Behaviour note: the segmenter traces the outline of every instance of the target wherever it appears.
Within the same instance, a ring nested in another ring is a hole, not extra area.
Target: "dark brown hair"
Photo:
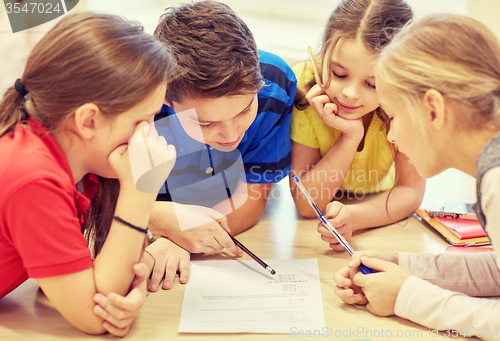
[[[258,51],[252,34],[245,23],[226,5],[215,1],[201,1],[195,3],[169,8],[161,17],[154,34],[156,38],[168,46],[175,58],[179,68],[179,74],[167,90],[166,97],[169,102],[179,102],[186,96],[206,98],[214,98],[251,92],[255,93],[259,91],[262,85]]]
[[[332,13],[328,21],[323,35],[320,56],[320,64],[319,69],[322,70],[322,65],[331,60],[334,49],[338,41],[342,38],[357,39],[364,44],[367,50],[376,54],[380,53],[383,47],[389,43],[395,33],[414,17],[409,5],[404,0],[342,0]],[[297,94],[295,98],[294,103],[297,109],[303,110],[309,106],[305,96],[315,83],[315,79],[313,79],[301,89],[297,89]],[[331,77],[329,72],[328,77],[322,80],[326,88],[330,83]]]
[[[173,64],[167,50],[150,35],[145,33],[141,25],[112,15],[88,13],[68,15],[52,28],[39,42],[30,54],[20,82],[29,94],[27,100],[12,87],[7,90],[0,104],[0,136],[13,132],[16,125],[25,123],[30,115],[51,132],[64,128],[66,120],[73,115],[77,108],[86,103],[95,103],[104,114],[110,117],[124,112],[137,105],[153,93],[172,73]],[[113,216],[119,188],[118,180],[99,178],[101,185],[100,191],[92,200],[91,206],[85,215],[85,222],[82,227],[89,242],[94,241],[94,256],[98,253],[110,226],[110,221],[106,224],[104,231],[100,231],[102,220],[107,216]]]

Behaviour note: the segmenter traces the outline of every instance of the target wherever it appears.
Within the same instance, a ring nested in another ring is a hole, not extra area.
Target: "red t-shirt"
[[[83,215],[90,203],[90,198],[98,191],[98,182],[95,175],[86,177],[84,183],[85,190],[83,195],[77,189],[68,163],[62,150],[52,135],[34,119],[30,118],[27,123],[32,129],[27,129],[17,125],[14,134],[7,134],[0,138],[0,299],[29,278],[39,278],[63,275],[82,271],[93,266],[91,254],[81,230]]]

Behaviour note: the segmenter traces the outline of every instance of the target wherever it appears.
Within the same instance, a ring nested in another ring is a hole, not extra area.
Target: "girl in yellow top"
[[[291,125],[292,149],[292,171],[298,175],[320,208],[349,242],[353,231],[388,224],[406,217],[420,205],[426,184],[405,156],[386,140],[385,115],[379,106],[375,85],[373,66],[381,49],[389,42],[392,35],[412,18],[412,9],[402,0],[343,0],[334,10],[327,24],[318,61],[323,84],[316,84],[311,62],[304,62],[293,67],[299,83]],[[299,213],[307,218],[315,216],[304,197],[300,195],[293,181],[290,181],[292,194]],[[338,251],[344,250],[331,233],[320,224],[318,230],[323,240],[329,243],[331,248]],[[339,199],[343,197],[359,199],[374,193],[368,200],[345,205],[331,199]]]

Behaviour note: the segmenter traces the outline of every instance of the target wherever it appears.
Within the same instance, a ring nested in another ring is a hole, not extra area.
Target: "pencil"
[[[229,235],[235,244],[246,253],[259,264],[273,275],[277,274],[275,273],[277,272],[258,257],[254,254],[242,244],[231,235]]]
[[[295,182],[297,186],[302,193],[313,210],[321,222],[336,238],[348,253],[352,256],[354,250],[341,234],[340,234],[324,215],[312,198],[309,193],[295,173],[291,175]],[[360,271],[364,274],[370,274],[374,272],[374,271],[365,265],[360,263],[359,267]]]
[[[308,52],[310,56],[311,61],[316,83],[322,87],[322,82],[317,68],[315,63],[314,56],[312,50],[310,46],[308,46]]]

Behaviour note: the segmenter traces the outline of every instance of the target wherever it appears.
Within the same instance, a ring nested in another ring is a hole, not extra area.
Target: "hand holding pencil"
[[[309,193],[296,174],[291,174],[292,178],[294,179],[295,183],[317,216],[320,221],[335,237],[347,252],[352,256],[355,251],[345,239],[336,229],[325,217]],[[359,270],[364,274],[370,274],[374,271],[362,264],[359,264]]]
[[[276,275],[276,271],[254,254],[242,244],[232,236],[230,235],[229,235],[235,244],[246,253],[260,265],[265,269],[271,273],[272,275]]]

